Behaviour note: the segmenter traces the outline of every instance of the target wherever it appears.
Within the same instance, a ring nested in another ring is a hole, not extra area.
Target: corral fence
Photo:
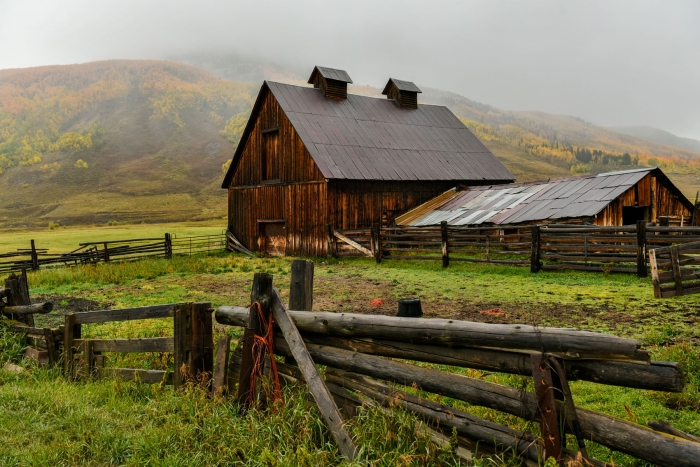
[[[377,225],[370,229],[333,230],[329,238],[329,250],[335,257],[369,256],[375,258],[378,263],[384,260],[426,260],[441,261],[444,267],[455,261],[530,266],[531,271],[568,269],[628,273],[635,273],[640,277],[646,277],[650,266],[648,250],[700,241],[700,227],[659,226],[641,221],[635,225],[610,226],[558,224],[523,226],[496,226],[468,227],[450,226],[443,222],[440,226],[422,227],[392,227],[384,228]]]
[[[510,452],[521,459],[541,465],[548,457],[563,462],[583,456],[581,465],[612,466],[589,455],[586,448],[595,443],[663,467],[696,466],[700,453],[699,439],[659,420],[646,426],[576,406],[569,381],[582,380],[600,384],[664,392],[682,392],[686,381],[678,363],[653,361],[639,341],[596,332],[522,325],[479,323],[449,319],[430,319],[313,311],[313,261],[295,260],[292,264],[289,304],[283,302],[270,274],[256,273],[252,281],[250,306],[221,306],[214,311],[208,303],[183,303],[67,314],[63,329],[36,328],[27,323],[11,322],[11,329],[29,336],[37,354],[51,353],[48,365],[62,365],[68,380],[108,377],[179,386],[188,381],[210,390],[213,397],[236,396],[242,411],[269,402],[271,397],[282,397],[280,392],[263,390],[260,383],[263,376],[269,381],[298,386],[317,406],[344,456],[353,459],[359,451],[343,420],[357,416],[359,406],[401,406],[421,419],[421,430],[466,460],[475,452]],[[118,321],[173,318],[173,337],[122,339],[96,339],[81,337],[83,325]],[[157,371],[109,367],[104,354],[110,352],[150,352],[175,354],[171,371]],[[29,296],[25,273],[18,278],[13,273],[6,282],[5,301],[0,298],[0,312],[11,319],[27,315]],[[488,408],[539,424],[539,431],[520,431],[457,409],[447,403],[452,399]],[[533,377],[534,390],[530,391],[438,369],[434,364]],[[214,359],[212,311],[218,325],[243,328],[242,337],[232,352],[230,333],[219,339]],[[402,391],[401,387],[417,388],[437,396],[439,402]],[[575,438],[574,444],[565,445],[567,432]],[[316,365],[327,367],[322,376]],[[271,352],[286,359],[282,363]]]
[[[22,249],[0,255],[0,273],[24,270],[36,270],[49,267],[62,267],[86,264],[107,263],[117,261],[127,261],[140,259],[148,257],[157,257],[170,258],[174,255],[190,255],[198,253],[212,253],[224,250],[226,246],[226,233],[221,234],[179,237],[175,234],[166,233],[163,237],[100,241],[79,243],[78,248],[67,253],[50,253],[48,248],[38,248],[34,240],[30,240],[30,248]]]

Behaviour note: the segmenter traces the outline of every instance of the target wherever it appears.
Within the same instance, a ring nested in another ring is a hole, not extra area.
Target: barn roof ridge
[[[479,139],[445,106],[433,105],[421,105],[416,109],[402,109],[391,100],[353,94],[340,101],[327,99],[314,88],[265,80],[261,87],[249,119],[221,188],[228,188],[268,91],[273,95],[326,179],[381,181],[461,181],[507,183],[514,181],[514,177]]]

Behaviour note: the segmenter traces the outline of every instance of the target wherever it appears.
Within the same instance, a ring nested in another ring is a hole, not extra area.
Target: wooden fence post
[[[540,226],[532,226],[531,229],[531,273],[537,273],[540,269]]]
[[[105,242],[104,245],[104,260],[107,264],[110,260],[108,246],[107,242]]]
[[[31,304],[29,293],[26,271],[24,268],[23,271],[19,276],[12,273],[5,281],[5,289],[9,290],[7,297],[7,306],[22,306]],[[27,314],[23,315],[11,315],[11,319],[21,322],[31,327],[34,327],[34,319],[33,314]]]
[[[441,230],[442,252],[442,267],[445,268],[449,266],[449,256],[448,235],[447,222],[442,220],[441,225]]]
[[[37,270],[39,269],[38,256],[35,245],[35,240],[31,238],[31,252],[32,270]]]
[[[333,232],[333,228],[331,224],[326,224],[327,240],[327,257],[331,257],[338,258],[337,251],[337,246],[334,233]]]
[[[291,278],[289,302],[289,309],[297,311],[312,311],[313,301],[314,262],[297,259],[292,261],[291,270]]]
[[[64,340],[64,376],[70,380],[74,379],[74,349],[73,345],[74,339],[81,339],[81,324],[76,324],[76,319],[73,313],[65,315]]]
[[[218,340],[215,366],[212,387],[212,393],[215,395],[222,395],[226,392],[228,392],[228,374],[229,360],[231,336],[227,335]]]
[[[374,226],[375,250],[374,248],[375,259],[377,264],[381,263],[382,259],[382,252],[381,229],[381,223],[375,223]]]
[[[192,304],[188,303],[178,305],[175,310],[174,323],[174,364],[173,385],[176,390],[186,382],[189,371],[187,364],[190,360],[191,350],[191,333],[191,326]]]
[[[637,276],[641,278],[647,277],[646,258],[646,220],[640,220],[636,222],[637,244]]]
[[[172,243],[171,234],[166,232],[165,237],[164,246],[164,250],[165,258],[169,260],[172,256]]]
[[[237,398],[239,403],[244,410],[249,409],[252,398],[250,396],[253,373],[253,362],[259,358],[262,359],[265,355],[257,355],[253,353],[253,345],[255,335],[260,333],[262,327],[258,316],[258,312],[256,306],[251,306],[248,322],[248,326],[244,332],[243,349],[238,393]],[[254,275],[253,286],[251,292],[251,304],[260,303],[263,314],[268,319],[271,312],[270,304],[270,300],[272,296],[272,282],[273,276],[266,273],[257,273]],[[264,351],[263,348],[258,351]]]
[[[198,382],[202,382],[206,379],[208,387],[210,383],[213,371],[213,345],[212,312],[211,303],[194,303],[192,306],[191,321],[191,348],[189,365],[189,372]]]

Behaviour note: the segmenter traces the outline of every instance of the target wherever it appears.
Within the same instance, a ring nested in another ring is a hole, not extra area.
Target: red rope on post
[[[281,386],[274,356],[274,320],[272,314],[269,315],[269,320],[265,317],[260,302],[256,302],[251,305],[251,311],[254,306],[261,324],[261,335],[256,334],[254,337],[253,350],[253,359],[250,389],[248,396],[248,402],[249,406],[253,405],[256,392],[256,382],[258,378],[263,376],[264,360],[263,353],[268,352],[273,387],[272,398],[274,402],[283,400],[282,395]],[[265,387],[266,395],[270,399],[270,395]]]

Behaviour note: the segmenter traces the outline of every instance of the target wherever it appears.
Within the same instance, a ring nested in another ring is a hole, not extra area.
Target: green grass
[[[379,265],[365,259],[339,260],[318,259],[315,267],[314,310],[395,314],[399,297],[420,296],[426,316],[498,322],[510,322],[600,330],[641,339],[655,359],[681,361],[689,381],[683,394],[670,394],[605,386],[587,382],[571,383],[577,405],[642,424],[661,418],[684,430],[700,436],[700,354],[697,314],[699,295],[666,300],[654,300],[650,281],[629,275],[548,271],[532,274],[525,268],[460,263],[443,270],[437,262],[386,261]],[[7,465],[231,465],[304,465],[305,458],[313,465],[337,464],[341,460],[316,411],[305,408],[298,393],[288,392],[286,407],[279,412],[257,412],[240,417],[231,401],[209,401],[194,389],[174,394],[170,388],[106,381],[66,384],[55,372],[32,369],[17,376],[0,372],[0,438],[10,440],[0,444],[0,458],[12,460],[31,444],[32,462]],[[247,305],[254,272],[270,272],[284,299],[288,298],[290,259],[255,258],[223,253],[210,256],[177,257],[172,260],[149,260],[33,272],[28,276],[32,296],[54,301],[56,310],[39,318],[38,325],[62,323],[64,314],[83,306],[92,309],[190,301],[210,301],[214,305]],[[373,465],[452,465],[450,454],[427,455],[437,448],[415,434],[415,419],[400,411],[385,413],[367,409],[351,426],[365,452],[365,461]],[[84,335],[94,337],[162,336],[172,333],[171,319],[84,326]],[[163,369],[173,366],[166,354],[111,355],[108,365]],[[448,367],[440,369],[517,387],[532,388],[528,378]],[[537,429],[514,417],[448,399],[458,408],[519,429]],[[8,334],[0,336],[0,362],[20,362],[22,346]],[[599,459],[613,459],[618,465],[643,466],[647,465],[596,445],[590,448]],[[495,317],[479,313],[498,306],[508,317]],[[239,330],[216,326],[215,339],[227,332],[237,335]],[[380,308],[369,305],[377,297],[385,302]],[[235,449],[241,449],[246,458],[242,460]],[[23,433],[34,433],[29,442]]]
[[[26,230],[22,229],[0,230],[0,253],[9,252],[21,248],[25,249],[30,248],[30,241],[34,239],[37,248],[48,248],[50,253],[62,253],[71,251],[78,248],[80,242],[87,242],[120,240],[138,238],[162,238],[166,232],[174,234],[180,237],[188,236],[221,234],[226,228],[225,220],[213,220],[215,221],[184,222],[153,224],[127,224],[111,226],[104,225],[88,227],[60,227],[52,229],[47,228],[43,230]]]

